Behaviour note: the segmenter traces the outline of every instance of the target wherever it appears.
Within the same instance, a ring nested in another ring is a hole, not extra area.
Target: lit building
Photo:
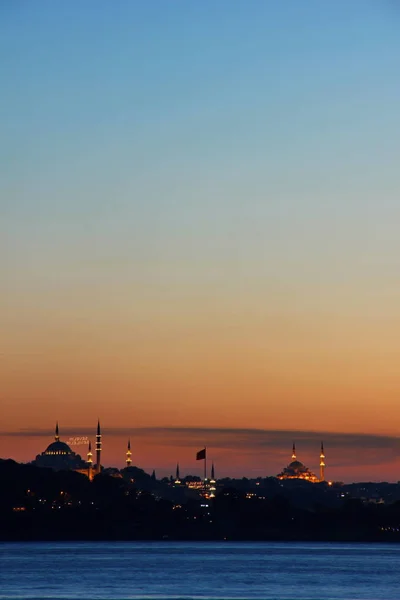
[[[128,468],[132,466],[132,461],[131,457],[132,453],[131,454],[131,449],[130,438],[128,441],[126,456],[126,467]]]
[[[93,455],[91,449],[91,441],[89,440],[87,457],[88,469],[88,476],[91,481],[93,478]]]
[[[181,485],[182,481],[181,483],[180,474],[179,463],[177,463],[176,470],[176,475],[174,483],[176,485]]]
[[[320,481],[325,481],[325,461],[324,446],[322,441],[321,443],[320,462]]]
[[[45,451],[35,457],[37,458],[31,463],[36,466],[50,468],[54,470],[84,470],[87,472],[89,468],[89,464],[81,458],[81,456],[72,451],[70,447],[64,442],[60,441],[59,430],[58,424],[57,422],[55,432],[55,440],[47,447]]]
[[[320,466],[320,479],[307,467],[304,464],[297,460],[295,444],[293,444],[292,455],[292,461],[284,468],[282,472],[277,475],[277,478],[281,480],[292,479],[297,479],[306,480],[311,482],[316,483],[320,481],[324,481],[324,474],[325,464],[324,462],[325,456],[323,452],[323,445],[321,445]]]
[[[98,474],[101,472],[101,462],[102,438],[101,434],[100,423],[98,419],[96,438],[96,462],[95,473]]]
[[[216,490],[216,485],[215,474],[214,463],[212,463],[211,472],[211,477],[209,483],[209,498],[215,498]]]
[[[35,466],[49,468],[56,470],[72,470],[88,476],[91,481],[95,475],[101,471],[100,456],[101,458],[101,439],[100,424],[98,423],[96,439],[96,464],[93,468],[93,456],[91,448],[91,442],[89,442],[86,462],[80,455],[73,452],[68,444],[60,440],[58,423],[57,421],[55,432],[55,440],[41,454],[37,455],[35,460],[30,463]]]
[[[211,471],[211,476],[209,480],[207,477],[203,480],[199,478],[189,480],[185,479],[185,483],[186,487],[197,492],[201,496],[208,499],[211,498],[215,498],[216,494],[216,489],[215,468],[212,462]]]

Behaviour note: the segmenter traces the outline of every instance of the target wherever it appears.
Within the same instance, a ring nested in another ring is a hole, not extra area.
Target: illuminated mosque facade
[[[93,456],[91,448],[91,442],[89,441],[87,456],[87,461],[83,460],[81,456],[73,451],[68,444],[60,440],[58,421],[55,431],[55,439],[41,454],[37,455],[35,460],[31,464],[39,467],[50,468],[54,470],[72,470],[87,475],[91,481],[95,475],[101,472],[101,451],[102,447],[100,422],[98,420],[96,436],[96,462],[93,466]]]
[[[297,460],[295,444],[293,442],[292,455],[292,460],[277,476],[278,479],[283,480],[291,479],[304,480],[314,483],[323,482],[325,481],[325,458],[323,442],[321,442],[320,459],[320,472],[318,477],[307,467],[301,462]]]
[[[211,470],[211,474],[210,478],[206,478],[203,480],[194,480],[182,482],[180,475],[179,463],[177,463],[176,470],[176,474],[175,479],[172,478],[173,485],[176,487],[184,486],[190,489],[195,490],[204,497],[208,499],[215,498],[217,489],[217,481],[215,477],[215,471],[214,462],[212,462]]]

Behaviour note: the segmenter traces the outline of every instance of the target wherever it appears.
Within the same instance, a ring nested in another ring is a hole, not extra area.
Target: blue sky
[[[3,92],[1,102],[3,197],[11,224],[23,216],[59,227],[58,219],[75,222],[97,214],[97,222],[107,222],[117,214],[138,220],[142,234],[153,228],[162,237],[189,225],[202,234],[210,227],[229,237],[229,224],[235,229],[251,204],[255,222],[261,217],[268,232],[290,225],[286,211],[312,226],[313,217],[349,219],[353,230],[365,210],[374,218],[377,210],[391,210],[399,145],[397,109],[400,87],[396,72],[398,66],[400,14],[390,2],[350,2],[144,2],[32,3],[22,2],[4,3],[1,31]],[[382,209],[377,207],[376,190],[380,192]]]

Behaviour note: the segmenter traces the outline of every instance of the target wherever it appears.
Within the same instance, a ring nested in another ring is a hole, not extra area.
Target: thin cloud
[[[400,440],[396,436],[367,433],[320,432],[304,430],[288,430],[232,428],[180,427],[141,427],[137,428],[119,427],[103,427],[102,431],[105,436],[120,437],[156,437],[163,445],[186,446],[201,444],[209,444],[216,448],[229,449],[239,448],[258,449],[281,448],[286,451],[294,440],[298,447],[304,449],[314,449],[322,440],[327,448],[335,449],[349,448],[371,450],[400,449]],[[7,437],[50,437],[54,435],[54,429],[23,428],[16,431],[1,431],[0,435]],[[60,433],[62,437],[92,435],[94,428],[74,427],[61,428]]]

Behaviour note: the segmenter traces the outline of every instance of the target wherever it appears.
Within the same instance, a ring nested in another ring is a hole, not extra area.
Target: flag
[[[205,460],[206,458],[206,448],[205,448],[196,453],[196,460]]]

